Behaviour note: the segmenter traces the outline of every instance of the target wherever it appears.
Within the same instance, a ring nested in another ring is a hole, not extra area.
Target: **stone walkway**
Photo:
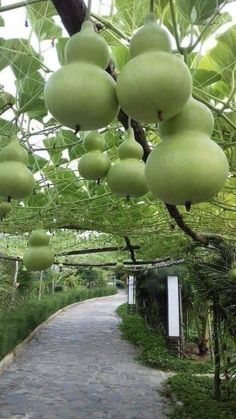
[[[166,418],[163,412],[167,406],[165,399],[160,396],[164,374],[140,365],[135,359],[137,353],[134,347],[122,339],[118,327],[119,321],[114,310],[127,299],[124,293],[109,297],[104,297],[77,305],[67,310],[51,321],[29,345],[3,375],[0,375],[0,418],[71,419],[98,419],[102,418],[111,419],[161,419]]]

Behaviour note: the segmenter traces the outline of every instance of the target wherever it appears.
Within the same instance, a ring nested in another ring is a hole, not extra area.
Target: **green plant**
[[[207,363],[196,363],[198,362],[178,358],[171,355],[168,351],[165,339],[161,331],[154,331],[147,327],[144,320],[136,314],[127,314],[127,305],[125,304],[118,308],[117,313],[122,318],[121,330],[125,338],[135,344],[140,348],[138,359],[145,364],[160,369],[174,371],[196,373],[205,373],[211,371],[211,365]]]
[[[179,418],[180,419],[186,418],[193,419],[214,419],[218,418],[225,419],[230,419],[235,417],[236,411],[235,397],[236,393],[232,394],[232,398],[229,400],[226,398],[219,402],[214,399],[214,386],[212,378],[208,377],[184,374],[178,374],[168,379],[169,384],[172,392],[176,395],[177,399],[183,403],[183,406],[176,406],[171,417],[175,419]]]
[[[0,312],[0,358],[4,357],[11,350],[19,343],[30,334],[32,330],[45,320],[56,311],[70,304],[91,298],[102,296],[111,295],[116,293],[116,289],[112,287],[107,288],[94,288],[90,290],[86,289],[82,290],[72,290],[67,292],[57,293],[53,295],[43,296],[40,301],[35,296],[25,301],[20,302],[17,306],[8,310],[6,309]]]

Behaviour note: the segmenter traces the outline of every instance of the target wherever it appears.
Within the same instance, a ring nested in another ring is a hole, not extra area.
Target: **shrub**
[[[147,327],[144,320],[138,314],[127,314],[127,304],[124,304],[118,308],[117,313],[122,318],[121,329],[125,338],[133,343],[141,349],[138,357],[141,362],[145,364],[159,369],[183,372],[200,373],[205,373],[210,371],[211,367],[210,363],[198,363],[195,361],[177,358],[169,353],[167,348],[165,339],[163,335],[160,331],[154,331],[148,328]]]
[[[236,394],[232,395],[232,400],[224,400],[224,394],[222,401],[216,401],[214,398],[214,387],[213,378],[207,377],[202,377],[184,374],[177,374],[168,380],[171,390],[183,404],[182,407],[176,407],[171,417],[175,419],[189,418],[190,419],[228,419],[236,417],[236,405],[234,401]]]

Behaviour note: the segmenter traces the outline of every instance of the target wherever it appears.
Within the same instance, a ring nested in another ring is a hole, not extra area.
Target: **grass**
[[[39,325],[54,313],[64,307],[73,303],[92,298],[97,297],[115,294],[118,291],[113,287],[109,287],[105,288],[97,288],[72,290],[67,292],[59,292],[49,296],[44,296],[40,301],[35,297],[21,303],[11,310],[0,311],[0,360],[8,353],[19,343],[23,340]]]
[[[212,378],[201,376],[196,376],[188,374],[177,374],[168,380],[171,390],[176,395],[178,400],[182,402],[183,406],[177,406],[171,416],[171,418],[178,419],[231,419],[236,417],[236,392],[231,395],[231,399],[227,400],[223,393],[222,401],[218,401],[214,400],[214,387]]]
[[[148,329],[143,319],[138,314],[127,314],[127,304],[123,304],[118,308],[117,313],[122,318],[121,328],[124,338],[136,345],[140,350],[138,358],[143,364],[162,370],[193,373],[208,373],[211,369],[211,365],[208,363],[199,363],[195,361],[177,358],[169,353],[166,344],[164,336],[161,334]]]

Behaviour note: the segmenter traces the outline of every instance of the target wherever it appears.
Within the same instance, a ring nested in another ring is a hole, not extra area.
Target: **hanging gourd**
[[[236,263],[234,263],[236,262],[232,263],[231,268],[228,273],[229,278],[233,280],[236,280]]]
[[[106,176],[111,164],[109,159],[103,152],[105,145],[105,139],[98,131],[94,131],[87,135],[84,141],[84,147],[87,153],[82,156],[79,161],[78,166],[78,171],[82,177],[88,180],[96,180],[98,181]]]
[[[125,141],[119,146],[118,151],[119,156],[120,160],[116,163],[112,165],[108,172],[107,177],[107,181],[108,185],[112,192],[118,195],[129,197],[133,196],[136,197],[146,194],[148,190],[145,179],[145,163],[141,160],[143,155],[143,150],[140,144],[137,143],[134,137],[134,133],[133,129],[129,126],[126,136]]]
[[[10,143],[1,150],[0,155],[0,195],[4,197],[17,199],[21,199],[25,198],[31,194],[33,190],[34,184],[34,178],[31,172],[27,167],[28,161],[28,155],[25,149],[21,146],[17,137],[12,137]]]
[[[191,97],[181,112],[173,118],[160,124],[159,129],[160,135],[163,141],[151,152],[147,160],[145,172],[147,185],[152,193],[166,203],[176,205],[185,205],[187,209],[193,204],[208,200],[215,196],[223,187],[229,172],[229,167],[227,159],[223,151],[216,142],[212,141],[210,137],[213,130],[214,120],[211,111],[202,103],[192,98]]]
[[[122,272],[125,266],[123,262],[122,261],[118,261],[115,266],[115,270],[117,273]]]
[[[65,53],[67,64],[53,74],[46,83],[44,93],[44,97],[46,105],[51,114],[62,124],[77,131],[82,130],[95,130],[106,126],[114,120],[118,114],[119,108],[118,102],[116,96],[116,84],[114,80],[105,70],[110,60],[109,47],[105,40],[98,35],[94,30],[94,26],[91,21],[86,20],[83,24],[80,32],[73,35],[66,45]]]
[[[31,233],[29,240],[29,246],[28,250],[24,254],[23,259],[23,263],[28,270],[35,271],[40,271],[44,270],[48,268],[53,264],[54,260],[54,253],[49,243],[49,237],[45,231],[40,227],[39,229]]]
[[[191,74],[187,66],[180,57],[176,56],[171,53],[171,42],[167,31],[160,27],[157,23],[155,14],[149,13],[145,19],[144,26],[136,32],[131,40],[130,47],[130,54],[132,59],[123,67],[117,81],[117,97],[122,109],[133,119],[142,123],[156,123],[170,118],[179,113],[189,98],[192,86],[192,79]]]
[[[11,203],[6,201],[4,201],[0,203],[0,220],[3,220],[10,211],[12,210]]]

